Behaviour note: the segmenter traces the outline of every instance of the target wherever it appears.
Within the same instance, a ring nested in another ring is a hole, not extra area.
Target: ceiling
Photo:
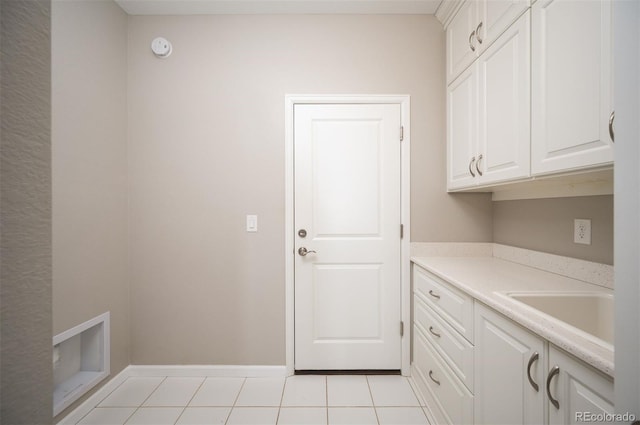
[[[216,14],[434,14],[442,0],[115,0],[125,12],[131,15],[193,15]]]

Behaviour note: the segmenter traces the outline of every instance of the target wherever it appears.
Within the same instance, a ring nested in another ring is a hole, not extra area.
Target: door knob
[[[305,247],[300,247],[298,250],[298,254],[301,256],[305,256],[310,253],[316,253],[316,251],[312,250],[307,250],[307,248]]]

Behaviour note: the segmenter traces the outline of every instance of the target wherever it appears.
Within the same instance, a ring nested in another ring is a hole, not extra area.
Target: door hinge
[[[402,125],[400,128],[400,141],[403,141],[404,137],[404,128]]]
[[[401,337],[404,336],[404,323],[402,320],[400,323],[400,335]]]
[[[402,239],[404,235],[404,227],[402,223],[400,226],[400,238]]]

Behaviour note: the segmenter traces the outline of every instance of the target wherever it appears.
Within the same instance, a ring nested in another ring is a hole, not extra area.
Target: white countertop
[[[573,328],[562,324],[535,310],[500,294],[502,292],[527,291],[584,292],[599,292],[607,294],[613,294],[612,290],[597,285],[493,257],[411,257],[412,262],[445,280],[466,293],[538,335],[604,373],[612,377],[614,372],[614,352],[612,347],[606,347],[596,343]]]

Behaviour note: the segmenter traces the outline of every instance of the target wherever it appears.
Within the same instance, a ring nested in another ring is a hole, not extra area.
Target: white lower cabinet
[[[598,423],[611,423],[609,415],[614,413],[613,380],[482,303],[471,298],[452,285],[415,264],[413,270],[413,353],[412,376],[426,404],[431,424],[524,425]],[[448,302],[445,296],[456,293]],[[467,313],[472,305],[473,312],[471,316]],[[450,302],[455,299],[461,302]]]
[[[480,303],[476,302],[475,311],[476,315],[475,320],[475,382],[476,388],[474,404],[474,423],[490,425],[542,424],[544,420],[544,359],[544,341],[540,338]]]
[[[460,425],[473,423],[473,369],[474,365],[473,352],[473,314],[474,300],[470,296],[414,264],[412,272],[414,294],[413,299],[413,354],[412,375],[427,405],[430,423]]]
[[[603,375],[554,346],[549,345],[549,375],[550,379],[548,387],[549,411],[549,424],[610,423],[614,421],[607,419],[606,414],[614,414],[614,391],[613,380]]]
[[[469,424],[473,423],[473,395],[456,376],[418,328],[414,326],[414,378],[425,398],[434,420],[438,423],[456,425]]]

